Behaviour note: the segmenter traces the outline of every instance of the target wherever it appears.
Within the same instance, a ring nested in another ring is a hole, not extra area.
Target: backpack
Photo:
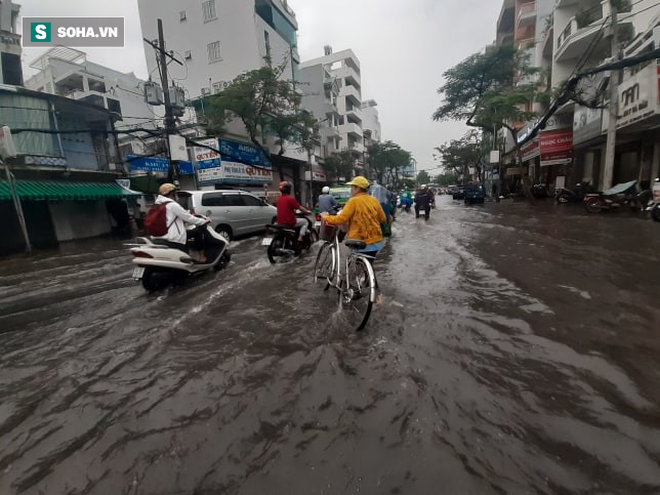
[[[162,236],[166,235],[168,231],[167,218],[167,211],[166,209],[167,203],[163,203],[152,206],[148,212],[144,221],[144,225],[146,233],[153,236]]]

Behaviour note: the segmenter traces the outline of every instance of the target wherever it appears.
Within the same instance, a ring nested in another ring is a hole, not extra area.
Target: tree
[[[297,90],[293,81],[282,78],[287,63],[275,67],[266,66],[239,75],[223,87],[222,91],[205,99],[205,106],[211,110],[206,113],[208,130],[212,133],[223,133],[226,123],[238,119],[243,125],[251,142],[267,155],[270,151],[262,145],[263,135],[270,134],[276,136],[279,148],[278,155],[284,155],[286,142],[295,144],[306,150],[313,149],[318,141],[319,122],[308,113],[299,111],[299,107],[302,96]],[[280,180],[284,177],[280,167]]]
[[[427,184],[431,182],[430,176],[429,175],[427,171],[423,170],[421,170],[417,175],[417,179],[416,179],[418,184]]]
[[[328,174],[333,176],[337,179],[344,178],[348,179],[352,178],[354,166],[358,157],[354,151],[348,149],[333,154],[325,159],[321,165]]]
[[[539,76],[539,70],[528,65],[528,56],[523,52],[510,45],[500,45],[488,49],[483,53],[476,53],[444,73],[446,82],[438,91],[444,98],[443,102],[433,115],[435,121],[464,121],[468,126],[478,128],[495,135],[499,129],[506,128],[512,136],[518,161],[522,161],[521,148],[518,142],[518,134],[524,123],[538,116],[532,105],[540,99],[543,82]]]
[[[458,176],[467,174],[467,169],[469,165],[476,165],[481,179],[481,160],[484,153],[482,141],[479,133],[475,130],[471,130],[458,140],[452,140],[447,144],[434,148],[438,153],[437,158],[441,161],[443,166],[447,172],[451,172]]]

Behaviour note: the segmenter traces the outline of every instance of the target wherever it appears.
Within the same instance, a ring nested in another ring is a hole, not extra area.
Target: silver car
[[[210,190],[208,191],[178,191],[179,203],[193,214],[200,214],[209,218],[215,227],[216,231],[230,240],[234,237],[264,231],[266,224],[276,223],[277,213],[276,208],[265,201],[248,192],[237,190]]]

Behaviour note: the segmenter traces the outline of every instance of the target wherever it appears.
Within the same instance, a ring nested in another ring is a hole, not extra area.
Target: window
[[[203,19],[204,22],[208,22],[217,19],[215,5],[215,0],[209,0],[202,3],[202,7]]]
[[[180,22],[182,22],[186,20],[187,19],[186,12],[185,10],[179,12]]]
[[[212,84],[213,92],[214,94],[219,92],[222,91],[222,83],[220,82],[216,82]]]
[[[216,41],[207,45],[208,59],[208,63],[214,63],[222,60],[220,50],[220,41]]]
[[[258,207],[263,206],[263,204],[258,198],[245,194],[241,194],[242,198],[246,206],[251,207]]]
[[[223,197],[222,193],[207,193],[202,196],[202,206],[223,206]]]
[[[246,206],[239,194],[225,194],[222,198],[219,206],[228,207],[241,207]]]

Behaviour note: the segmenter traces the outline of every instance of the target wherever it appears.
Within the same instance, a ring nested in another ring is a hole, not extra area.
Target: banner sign
[[[648,66],[620,84],[618,89],[619,97],[619,103],[617,124],[617,128],[621,128],[647,118],[658,112],[658,97],[656,93],[657,77],[657,66]]]
[[[125,160],[130,168],[131,172],[142,171],[167,174],[169,171],[169,159],[164,157],[140,157],[134,154],[127,154]],[[183,175],[193,175],[194,172],[192,163],[188,161],[181,161],[174,164],[179,168],[179,173]]]
[[[540,165],[547,166],[565,164],[571,163],[572,159],[573,143],[573,130],[564,130],[562,131],[541,132],[539,140],[541,160]]]
[[[197,162],[199,185],[211,185],[219,183],[244,184],[256,184],[271,183],[273,179],[271,163],[261,150],[249,144],[214,138],[215,139],[200,140],[199,143],[214,149],[194,147],[194,156]]]

